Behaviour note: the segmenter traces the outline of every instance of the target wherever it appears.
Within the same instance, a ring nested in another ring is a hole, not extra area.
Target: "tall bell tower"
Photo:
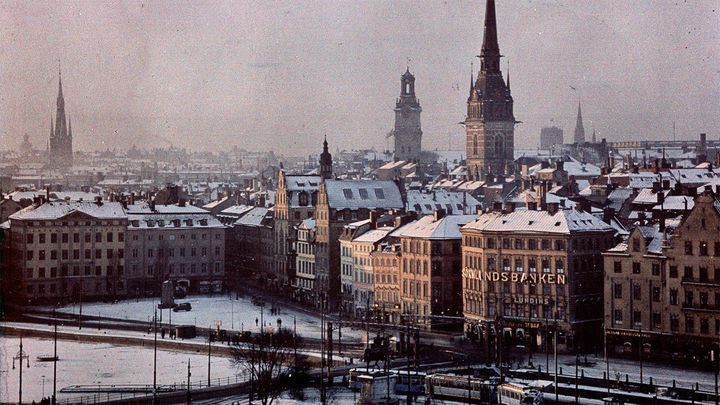
[[[510,174],[507,170],[513,167],[514,157],[514,127],[516,123],[513,111],[513,101],[510,88],[510,78],[508,73],[507,83],[504,81],[500,67],[500,54],[497,36],[495,0],[486,0],[486,7],[483,43],[480,56],[481,67],[475,80],[471,71],[471,81],[470,92],[467,103],[467,116],[465,120],[466,134],[467,170],[470,178],[476,180],[485,180],[488,175]]]
[[[392,133],[394,137],[395,145],[394,155],[397,160],[415,160],[420,159],[422,134],[420,116],[422,109],[415,94],[415,77],[410,73],[408,68],[405,73],[401,76],[401,90],[400,97],[396,100],[395,115],[395,125]]]

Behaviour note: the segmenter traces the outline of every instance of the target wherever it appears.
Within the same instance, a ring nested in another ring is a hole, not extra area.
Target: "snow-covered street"
[[[172,312],[167,309],[162,311],[162,322],[167,323],[192,325],[215,328],[217,321],[221,322],[221,329],[240,331],[248,330],[255,331],[259,330],[261,319],[268,329],[275,329],[278,325],[278,319],[282,328],[292,328],[294,319],[297,324],[297,333],[302,336],[320,338],[320,320],[319,316],[292,308],[280,307],[278,315],[271,315],[270,301],[262,308],[254,304],[249,298],[242,296],[237,299],[233,296],[227,295],[216,296],[189,296],[175,302],[188,302],[193,306],[191,311]],[[114,303],[83,303],[82,311],[83,315],[150,322],[159,303],[158,298],[150,299],[125,300]],[[365,335],[363,331],[342,328],[342,338],[360,341]],[[77,314],[81,310],[76,304],[58,308],[59,312]],[[51,311],[53,307],[42,307],[42,310]]]

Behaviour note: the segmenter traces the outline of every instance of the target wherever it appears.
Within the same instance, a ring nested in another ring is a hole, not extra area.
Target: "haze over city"
[[[301,3],[225,2],[182,3],[168,2],[15,2],[0,4],[0,34],[5,44],[0,50],[0,148],[15,149],[26,132],[36,148],[45,148],[57,92],[58,60],[62,68],[67,113],[72,120],[76,149],[83,150],[114,148],[179,146],[195,150],[224,150],[234,146],[300,156],[316,151],[325,133],[335,146],[346,149],[371,146],[386,150],[385,136],[393,125],[393,109],[400,77],[408,65],[417,78],[416,91],[423,108],[424,149],[464,149],[463,119],[469,87],[470,61],[481,51],[484,11],[483,2],[305,2]],[[517,149],[536,148],[541,126],[556,125],[572,132],[578,100],[582,100],[586,129],[610,140],[637,139],[670,139],[674,120],[678,139],[696,139],[699,132],[708,132],[708,139],[716,139],[720,102],[720,3],[713,1],[619,2],[618,1],[500,1],[497,6],[503,74],[510,72],[515,108]]]

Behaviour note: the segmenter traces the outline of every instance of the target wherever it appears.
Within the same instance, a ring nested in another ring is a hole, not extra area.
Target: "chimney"
[[[688,187],[687,192],[688,190],[688,195],[692,197],[696,197],[697,195],[697,191],[696,187],[692,186],[690,187]]]
[[[511,213],[513,212],[515,207],[513,202],[511,201],[506,201],[504,204],[504,209],[505,213]]]
[[[498,201],[494,202],[493,202],[492,206],[492,210],[496,212],[500,212],[502,209],[502,202],[496,202]]]
[[[527,204],[527,210],[532,211],[537,211],[537,202],[535,201],[529,201]]]
[[[712,185],[708,184],[709,185],[705,185],[704,189],[705,193],[710,194],[712,193]]]
[[[661,191],[662,192],[657,192],[656,197],[657,195],[657,202],[658,204],[662,204],[664,202],[665,194],[665,193]]]
[[[644,212],[638,212],[638,220],[640,225],[645,225],[646,219],[646,213]]]
[[[96,205],[100,206],[104,203],[102,203],[102,198],[101,196],[97,196],[96,195],[95,200]]]
[[[563,210],[566,206],[566,200],[561,198],[559,203],[562,208],[563,206]]]
[[[564,161],[562,160],[560,160],[556,162],[556,169],[559,171],[563,171],[564,169]]]
[[[658,210],[659,220],[659,230],[660,232],[664,232],[666,228],[666,226],[664,210],[660,210],[659,212]]]
[[[46,201],[50,202],[50,186],[46,186]]]
[[[653,193],[657,193],[659,192],[661,188],[660,183],[659,181],[654,181],[652,184],[652,191]]]
[[[373,210],[372,209],[369,213],[370,229],[375,229],[377,228],[377,224],[378,218],[379,216],[377,211]]]
[[[715,191],[716,197],[720,197],[720,184],[716,184],[715,187]]]
[[[612,219],[614,216],[614,209],[610,207],[605,207],[603,210],[603,222],[610,224]]]
[[[152,200],[150,201],[149,202],[149,207],[152,212],[155,212],[155,202],[156,201]]]
[[[555,202],[550,202],[552,203],[547,203],[547,212],[551,215],[553,216],[558,212],[559,208],[559,204]]]
[[[434,217],[434,221],[438,221],[442,219],[445,215],[445,210],[442,209],[438,209],[434,211],[433,215]]]
[[[662,182],[662,189],[665,190],[669,190],[670,188],[670,180],[668,179],[663,179]]]
[[[181,198],[180,200],[179,198],[178,206],[181,207],[185,207],[186,205],[186,200]]]
[[[135,194],[133,191],[130,195],[130,205],[134,205],[135,203]]]

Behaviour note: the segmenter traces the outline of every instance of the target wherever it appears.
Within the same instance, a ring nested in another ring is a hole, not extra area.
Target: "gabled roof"
[[[162,204],[155,204],[154,212],[148,203],[135,203],[127,206],[127,213],[132,215],[133,214],[190,214],[194,213],[203,214],[209,213],[210,212],[200,207],[194,206],[187,204],[183,206],[175,204],[164,205]]]
[[[476,219],[476,215],[448,215],[443,217],[436,221],[433,215],[428,215],[410,223],[397,235],[393,232],[393,236],[420,238],[432,240],[449,240],[461,238],[460,228],[466,224]]]
[[[587,212],[580,212],[576,210],[559,210],[553,215],[546,211],[533,211],[525,210],[508,213],[489,212],[481,215],[477,220],[466,225],[463,229],[470,229],[484,231],[507,232],[545,233],[556,234],[569,234],[573,232],[602,231],[613,230],[611,226]]]
[[[262,207],[254,207],[240,218],[234,222],[234,225],[255,226],[260,226],[265,225],[266,218],[268,218],[269,212],[268,208]],[[269,215],[272,217],[272,214]]]
[[[438,189],[430,192],[424,192],[413,190],[407,192],[407,200],[406,211],[414,211],[421,215],[428,215],[439,209],[443,209],[447,214],[474,213],[477,211],[477,207],[481,206],[480,202],[470,194],[466,192],[459,192],[449,191],[442,189]]]
[[[74,202],[49,202],[36,207],[32,205],[11,215],[10,220],[51,220],[63,218],[74,213],[79,212],[98,219],[123,219],[128,218],[121,203],[117,202],[104,202],[99,205],[94,202]]]

